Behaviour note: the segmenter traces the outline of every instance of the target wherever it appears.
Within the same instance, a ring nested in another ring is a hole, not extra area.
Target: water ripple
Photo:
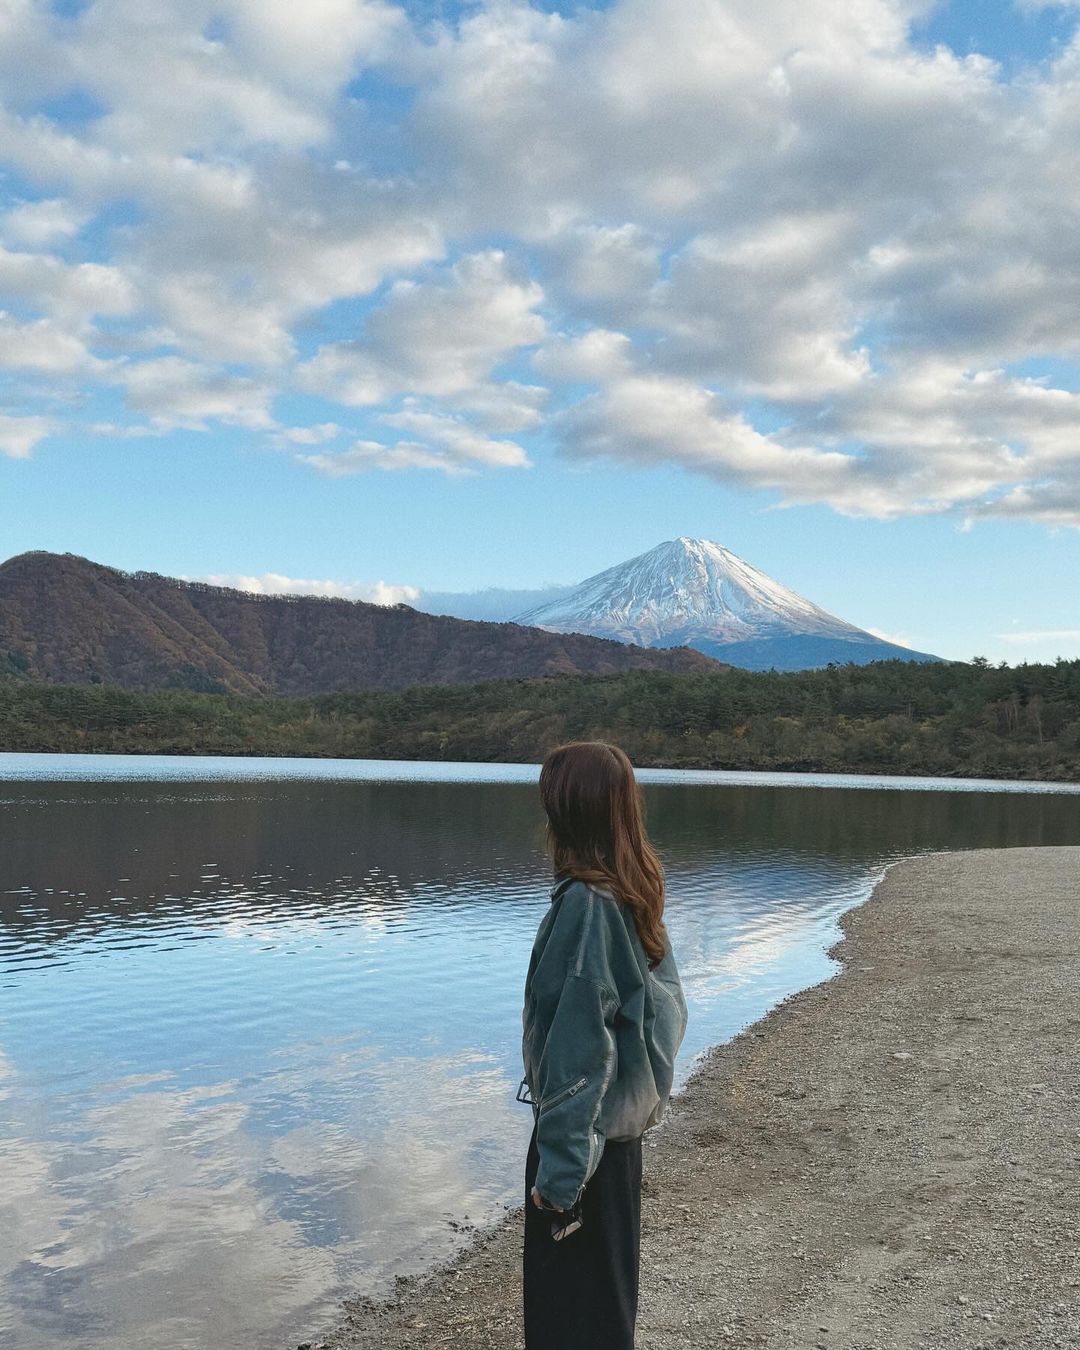
[[[512,1100],[519,1075],[521,983],[549,886],[532,766],[387,767],[286,761],[291,776],[274,777],[266,762],[152,763],[142,757],[107,757],[106,767],[51,763],[44,782],[39,757],[0,756],[7,782],[0,810],[0,1164],[6,1187],[0,1234],[0,1323],[23,1350],[180,1350],[215,1343],[279,1347],[332,1316],[337,1298],[445,1256],[463,1239],[451,1222],[490,1220],[516,1201],[531,1114]],[[668,918],[692,1012],[677,1082],[708,1046],[733,1034],[789,992],[827,976],[839,915],[864,897],[887,861],[926,849],[1080,841],[1075,795],[948,783],[853,792],[831,780],[805,788],[678,775],[646,786],[650,826],[669,871]]]

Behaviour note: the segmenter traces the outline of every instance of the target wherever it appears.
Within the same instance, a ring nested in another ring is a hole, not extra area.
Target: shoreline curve
[[[830,956],[842,963],[833,976],[788,997],[733,1038],[703,1053],[646,1145],[642,1203],[642,1273],[637,1342],[639,1350],[806,1350],[881,1350],[1080,1346],[1080,1055],[1080,846],[928,853],[888,864],[866,900],[845,911]],[[460,1350],[520,1350],[520,1205],[448,1259],[420,1274],[398,1278],[394,1295],[346,1300],[339,1325],[304,1345],[314,1350],[422,1350],[452,1344]]]

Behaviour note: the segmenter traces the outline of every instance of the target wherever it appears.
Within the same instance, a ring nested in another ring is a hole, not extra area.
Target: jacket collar
[[[551,900],[553,901],[573,882],[574,878],[570,876],[564,876],[557,881],[552,887],[550,893]]]
[[[551,889],[550,895],[553,902],[577,878],[571,876],[566,876],[557,881]],[[603,885],[596,885],[589,883],[588,889],[614,899],[614,894],[609,886]]]

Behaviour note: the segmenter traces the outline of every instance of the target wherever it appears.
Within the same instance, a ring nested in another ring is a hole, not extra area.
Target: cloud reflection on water
[[[0,877],[0,1172],[0,1323],[23,1350],[200,1348],[210,1341],[276,1348],[332,1316],[337,1299],[448,1254],[462,1239],[449,1220],[490,1221],[517,1200],[531,1114],[512,1099],[519,1073],[520,995],[529,948],[549,887],[532,783],[309,781],[239,783],[212,793],[171,782],[30,782],[5,786],[3,871]],[[679,1081],[699,1051],[736,1031],[790,991],[827,975],[837,915],[864,895],[886,860],[929,848],[1080,841],[1075,800],[1069,796],[689,786],[648,788],[649,824],[669,868],[670,924],[692,1012]]]

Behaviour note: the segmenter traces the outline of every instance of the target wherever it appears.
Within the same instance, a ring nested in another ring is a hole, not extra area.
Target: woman
[[[573,742],[552,750],[541,769],[540,786],[555,877],[550,908],[539,925],[526,978],[522,1045],[525,1074],[518,1096],[533,1105],[534,1127],[527,1156],[523,1280],[526,1350],[632,1350],[638,1295],[642,1133],[661,1119],[671,1092],[674,1058],[685,1032],[687,1009],[664,924],[664,872],[645,835],[641,799],[630,762],[620,748],[600,742]]]

